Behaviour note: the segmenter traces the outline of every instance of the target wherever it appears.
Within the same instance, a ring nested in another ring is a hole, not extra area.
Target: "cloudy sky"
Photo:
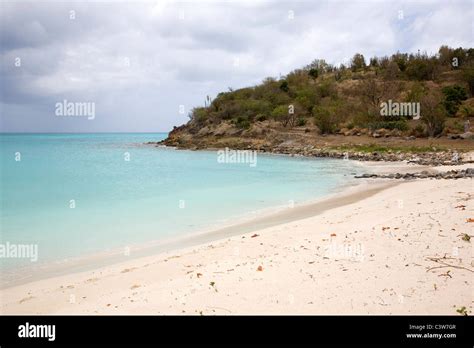
[[[207,95],[214,97],[221,91],[257,84],[268,76],[279,77],[320,57],[333,64],[347,63],[354,53],[360,52],[366,57],[391,54],[397,51],[435,53],[443,43],[453,47],[473,47],[473,0],[407,1],[261,1],[257,0],[184,2],[166,1],[119,2],[105,1],[50,2],[0,1],[0,84],[0,130],[4,132],[143,132],[166,131],[187,121],[187,114],[193,106],[203,105]],[[95,103],[95,118],[55,116],[56,103],[65,101]]]

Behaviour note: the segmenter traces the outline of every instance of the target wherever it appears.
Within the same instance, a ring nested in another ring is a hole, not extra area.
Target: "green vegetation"
[[[236,120],[233,120],[235,125],[239,128],[246,129],[248,129],[250,126],[250,122],[248,119],[248,118],[242,116],[238,116]]]
[[[398,52],[389,57],[372,57],[367,62],[364,56],[358,53],[353,56],[348,66],[334,66],[321,59],[316,59],[307,66],[293,71],[279,79],[271,77],[264,79],[260,85],[219,93],[213,100],[207,96],[205,106],[192,109],[190,116],[190,125],[195,128],[219,124],[225,120],[240,129],[249,129],[256,123],[274,122],[284,128],[317,126],[319,134],[334,134],[345,126],[365,128],[373,131],[382,128],[399,131],[406,135],[437,137],[445,132],[446,117],[472,117],[474,112],[466,100],[473,97],[474,87],[474,49],[452,48],[442,45],[437,55],[430,56],[425,53],[410,54]],[[401,103],[421,103],[421,120],[412,122],[410,115],[381,116],[380,104],[389,100]],[[461,132],[461,126],[452,129]]]
[[[450,116],[454,116],[457,112],[459,108],[463,101],[467,99],[467,92],[463,87],[456,85],[452,86],[443,87],[442,91],[445,97],[444,102],[444,106],[447,112]]]
[[[422,125],[424,124],[417,124],[412,130],[411,128],[410,135],[413,136],[418,137],[422,137],[426,132],[425,127]]]
[[[401,131],[405,131],[409,129],[408,124],[406,120],[402,119],[401,120],[395,121],[381,121],[369,123],[368,126],[369,129],[374,129],[374,130],[383,128],[384,129],[388,129],[390,130],[397,129]]]
[[[300,127],[305,126],[307,121],[305,121],[307,120],[303,118],[299,118],[297,121],[296,126]]]
[[[308,73],[310,77],[311,76],[313,79],[317,79],[317,78],[319,74],[317,69],[315,68],[311,68]]]
[[[313,114],[315,117],[315,122],[319,129],[321,133],[326,134],[330,134],[334,133],[338,130],[338,126],[343,119],[344,115],[343,105],[342,105],[341,101],[337,100],[326,99],[322,101],[321,105],[316,106],[313,110]]]
[[[367,153],[373,153],[375,152],[380,153],[395,152],[395,153],[399,151],[405,153],[414,153],[439,152],[443,152],[448,150],[442,147],[420,146],[388,146],[378,145],[374,143],[363,145],[347,145],[335,146],[331,149],[342,151],[349,151]]]
[[[364,56],[362,54],[356,53],[352,59],[351,62],[351,69],[353,72],[361,70],[366,68],[366,65]]]

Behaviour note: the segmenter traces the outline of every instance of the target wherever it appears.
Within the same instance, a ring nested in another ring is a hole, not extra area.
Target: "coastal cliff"
[[[359,54],[354,55],[349,66],[334,67],[323,60],[316,60],[304,68],[295,70],[280,79],[267,78],[260,85],[220,93],[213,99],[206,97],[205,106],[192,108],[189,122],[172,130],[167,138],[158,144],[188,149],[230,148],[255,150],[266,152],[326,157],[347,157],[365,160],[407,160],[419,163],[446,164],[466,160],[463,153],[474,150],[474,115],[474,49],[452,49],[442,45],[437,55],[396,53],[390,57],[373,57],[367,65],[364,57]]]

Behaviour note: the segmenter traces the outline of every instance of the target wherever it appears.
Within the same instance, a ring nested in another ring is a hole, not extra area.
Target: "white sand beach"
[[[301,211],[286,216],[276,225],[178,250],[134,259],[93,270],[45,279],[0,290],[0,312],[4,314],[193,314],[197,315],[232,314],[442,314],[459,315],[455,310],[465,307],[469,314],[473,309],[473,295],[474,265],[472,241],[463,240],[463,234],[474,235],[474,185],[472,179],[447,180],[421,179],[412,181],[398,180],[367,180],[331,201],[296,209]],[[395,169],[416,171],[420,168],[400,165]],[[376,167],[381,171],[394,170],[383,164]]]

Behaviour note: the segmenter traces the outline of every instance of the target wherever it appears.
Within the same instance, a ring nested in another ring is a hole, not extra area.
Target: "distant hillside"
[[[367,60],[360,54],[355,54],[349,66],[332,66],[318,59],[303,68],[294,70],[282,79],[267,78],[259,85],[220,93],[213,99],[207,96],[204,106],[192,109],[188,123],[173,130],[163,144],[188,148],[205,148],[226,146],[240,148],[252,148],[268,151],[285,144],[302,146],[319,144],[327,137],[359,137],[361,143],[370,143],[373,139],[392,138],[408,139],[446,136],[457,138],[456,134],[467,133],[462,138],[470,138],[471,134],[465,132],[466,121],[474,117],[474,49],[452,48],[442,46],[437,55],[396,53],[389,57],[374,57]],[[382,103],[389,106],[399,103],[405,114],[392,108],[388,115],[383,113]],[[403,110],[404,106],[414,106],[413,110]],[[415,111],[419,105],[419,120]]]

